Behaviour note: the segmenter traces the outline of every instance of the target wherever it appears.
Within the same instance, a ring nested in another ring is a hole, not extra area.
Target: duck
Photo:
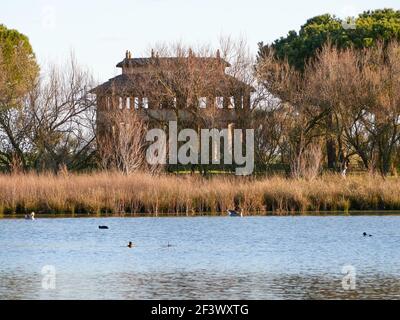
[[[367,237],[372,237],[372,235],[370,234],[368,234],[365,232],[364,231],[363,236],[365,237],[369,236]]]
[[[31,212],[29,215],[25,215],[25,219],[28,220],[35,220],[35,212]]]
[[[127,246],[129,248],[133,248],[134,246],[134,244],[130,241]]]
[[[109,227],[107,226],[99,226],[99,229],[109,229]]]
[[[238,207],[237,207],[233,210],[229,209],[228,211],[227,209],[228,216],[231,217],[243,217],[243,211]]]

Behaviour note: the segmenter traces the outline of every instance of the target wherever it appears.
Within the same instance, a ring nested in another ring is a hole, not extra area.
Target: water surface
[[[243,218],[211,217],[189,218],[131,218],[39,219],[35,221],[27,221],[20,219],[0,220],[0,299],[367,299],[400,299],[400,216],[307,217],[255,217]],[[356,270],[355,290],[343,290],[342,283],[344,266],[352,266]],[[42,284],[44,276],[41,269],[45,266],[51,266],[56,270],[55,289],[45,289]],[[127,241],[133,241],[137,247],[133,249],[126,248]],[[110,230],[99,230],[98,225],[108,225]],[[362,237],[364,231],[371,233],[373,237]]]

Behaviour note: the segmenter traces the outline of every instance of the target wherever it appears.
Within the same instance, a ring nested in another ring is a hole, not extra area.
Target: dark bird
[[[129,248],[133,248],[134,246],[135,245],[131,242],[129,242],[127,246]]]
[[[363,236],[365,237],[369,236],[367,237],[372,237],[372,235],[368,234],[365,232],[364,231]]]
[[[99,229],[109,229],[109,227],[107,226],[99,226]]]
[[[241,209],[238,207],[237,207],[233,210],[227,210],[228,216],[231,217],[243,217],[243,213]]]

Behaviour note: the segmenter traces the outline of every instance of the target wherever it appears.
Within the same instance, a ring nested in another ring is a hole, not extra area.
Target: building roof
[[[110,79],[106,82],[94,88],[89,92],[96,94],[121,94],[144,95],[147,91],[151,92],[156,84],[149,74],[145,73],[136,73],[132,74],[122,74]],[[226,92],[227,94],[230,92],[236,92],[237,89],[254,91],[254,88],[239,80],[234,77],[227,74],[222,74],[221,76],[215,84],[214,90],[218,92]]]
[[[228,62],[221,58],[219,50],[217,52],[216,57],[199,57],[194,55],[190,49],[188,57],[160,57],[153,52],[150,58],[132,58],[131,52],[127,51],[125,59],[117,64],[117,67],[123,68],[122,74],[113,78],[91,90],[91,93],[100,94],[143,95],[147,94],[151,95],[153,91],[157,93],[159,89],[165,89],[165,82],[172,81],[171,85],[173,85],[174,80],[168,78],[175,69],[178,73],[182,71],[181,66],[193,66],[202,72],[211,72],[218,77],[205,77],[205,87],[209,88],[204,90],[211,94],[223,93],[230,94],[234,92],[248,90],[253,91],[254,89],[245,83],[225,73],[225,68],[232,66]],[[167,78],[159,79],[151,66],[161,70],[162,72],[167,71]],[[149,66],[149,70],[145,67],[143,71],[140,67]],[[182,74],[178,76],[184,77]],[[160,85],[164,82],[164,86]]]
[[[170,63],[175,63],[179,61],[179,59],[192,59],[196,62],[200,63],[208,61],[208,62],[213,61],[217,62],[218,61],[222,63],[226,67],[232,66],[228,62],[223,59],[215,57],[197,57],[193,56],[191,57],[182,57],[184,58],[176,57],[159,57],[137,58],[126,58],[122,61],[117,64],[116,67],[121,68],[125,66],[135,67],[139,67],[149,65],[154,63],[158,60],[161,64],[165,63],[167,64]]]

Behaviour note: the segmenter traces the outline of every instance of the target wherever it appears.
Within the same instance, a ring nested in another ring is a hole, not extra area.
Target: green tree
[[[335,46],[339,48],[347,48],[351,46],[358,48],[370,47],[380,41],[387,42],[395,39],[400,40],[400,10],[396,11],[392,9],[379,9],[381,10],[366,11],[354,19],[355,27],[351,27],[349,21],[342,20],[330,14],[326,14],[314,17],[310,19],[301,27],[299,32],[294,31],[290,31],[287,36],[276,40],[270,45],[264,45],[264,43],[259,43],[259,51],[258,55],[260,59],[273,47],[275,54],[278,59],[287,59],[289,64],[300,70],[304,70],[304,67],[310,58],[314,58],[317,52],[326,44],[328,40]]]
[[[26,93],[32,88],[38,76],[39,70],[31,45],[28,38],[16,30],[8,29],[3,25],[0,24],[0,109],[3,110],[7,108],[17,107],[19,103]]]
[[[20,134],[26,131],[26,123],[20,115],[20,113],[28,94],[35,87],[39,73],[39,68],[37,63],[31,46],[27,37],[16,30],[8,29],[3,25],[0,25],[0,164],[4,163],[8,165],[13,163],[26,168],[26,160],[24,157],[24,152],[26,148],[26,138]]]

